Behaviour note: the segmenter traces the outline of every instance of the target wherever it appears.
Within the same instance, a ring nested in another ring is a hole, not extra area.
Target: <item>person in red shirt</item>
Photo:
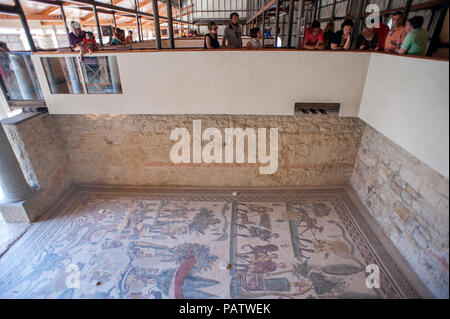
[[[377,35],[378,41],[378,45],[376,49],[374,50],[379,51],[384,51],[385,43],[387,36],[390,31],[389,27],[385,24],[383,23],[383,19],[380,15],[379,27],[377,28],[373,28],[373,32]]]
[[[95,37],[92,32],[86,32],[85,36],[82,41],[82,43],[80,49],[80,58],[79,56],[80,61],[83,60],[83,56],[87,53],[91,55],[93,51],[97,48],[97,45]]]
[[[303,48],[312,50],[315,49],[325,49],[324,33],[323,32],[320,27],[320,22],[316,21],[312,23],[311,27],[308,27],[305,32],[305,35],[303,43]]]

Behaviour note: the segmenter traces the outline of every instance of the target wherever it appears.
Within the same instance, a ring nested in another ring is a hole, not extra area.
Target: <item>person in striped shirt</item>
[[[393,53],[398,49],[400,49],[403,42],[406,36],[406,32],[403,23],[403,12],[395,12],[392,18],[392,24],[391,29],[386,38],[385,45],[385,51]]]

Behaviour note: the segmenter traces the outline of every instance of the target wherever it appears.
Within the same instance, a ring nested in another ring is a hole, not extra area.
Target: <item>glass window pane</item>
[[[0,52],[0,78],[7,92],[6,92],[9,100],[43,100],[43,96],[35,71],[31,58],[31,53],[7,52]]]
[[[83,94],[84,91],[77,63],[77,57],[50,57],[48,58],[41,58],[42,63],[45,71],[50,90],[52,94]]]
[[[83,76],[85,80],[86,87],[88,94],[118,94],[122,93],[119,71],[118,70],[117,58],[113,56],[105,57],[106,56],[96,57],[85,56],[81,65],[83,72]]]

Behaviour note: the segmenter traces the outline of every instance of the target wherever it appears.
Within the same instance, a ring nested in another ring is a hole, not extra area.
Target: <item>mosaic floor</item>
[[[34,224],[0,259],[0,298],[419,298],[418,293],[383,247],[343,190],[243,192],[235,196],[228,192],[127,191],[76,188],[54,216]],[[365,268],[369,264],[377,264],[380,269],[380,289],[367,289]]]

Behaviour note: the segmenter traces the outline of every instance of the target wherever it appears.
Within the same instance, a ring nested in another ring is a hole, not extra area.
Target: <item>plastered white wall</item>
[[[260,52],[252,51],[193,51],[173,52],[125,52],[117,54],[123,94],[111,95],[69,95],[51,94],[40,60],[44,55],[33,55],[33,59],[47,105],[52,114],[248,114],[271,115],[293,115],[295,102],[341,102],[341,116],[357,116],[371,54],[352,52],[347,53],[327,52],[271,51]]]
[[[398,56],[373,54],[371,58],[359,114],[360,118],[394,142],[444,176],[449,178],[449,62],[432,60],[407,58]]]

